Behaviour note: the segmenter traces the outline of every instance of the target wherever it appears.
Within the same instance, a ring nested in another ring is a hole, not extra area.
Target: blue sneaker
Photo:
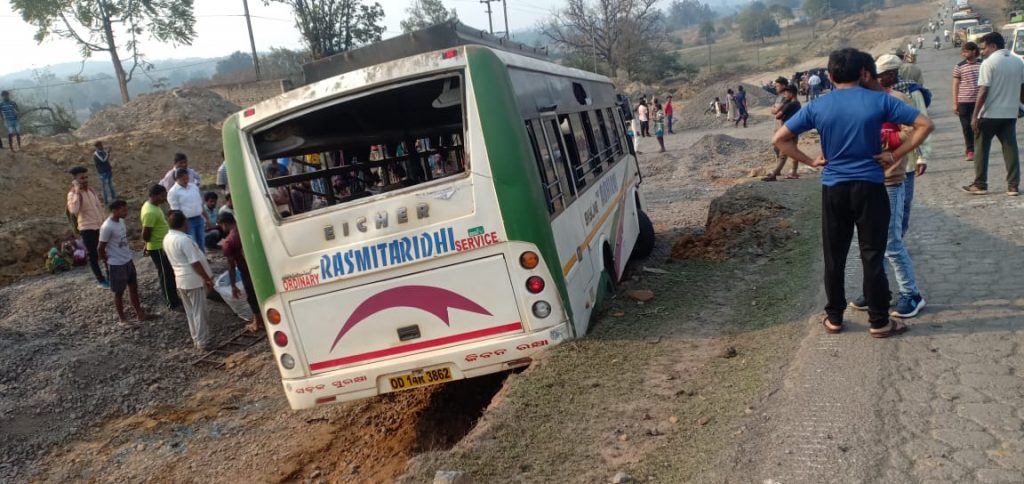
[[[862,311],[866,311],[868,308],[866,298],[862,295],[856,298],[855,300],[850,302],[849,305],[850,308]]]
[[[921,295],[917,294],[912,296],[900,295],[900,296],[896,305],[890,313],[891,316],[903,318],[910,318],[916,316],[925,305],[925,301]]]
[[[108,279],[106,279],[98,283],[99,287],[103,288],[104,289],[109,289],[110,287],[110,283]]]

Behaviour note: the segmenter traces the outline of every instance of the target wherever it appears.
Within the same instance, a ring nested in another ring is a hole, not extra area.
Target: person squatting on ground
[[[167,191],[161,184],[156,184],[149,190],[149,199],[142,206],[140,216],[140,222],[142,226],[142,238],[145,243],[145,251],[151,259],[157,271],[161,293],[168,309],[177,311],[181,306],[181,301],[178,296],[173,269],[163,249],[164,238],[170,230],[164,214],[160,207],[167,199]]]
[[[992,138],[997,137],[1001,144],[1007,175],[1007,196],[1019,196],[1020,168],[1016,126],[1020,105],[1024,100],[1024,61],[1012,55],[1005,47],[1005,41],[999,32],[991,32],[980,38],[980,50],[985,59],[980,65],[978,77],[978,96],[972,118],[972,128],[975,134],[975,178],[972,184],[962,187],[965,192],[976,195],[987,194],[988,164]]]
[[[965,42],[962,47],[960,53],[964,60],[959,63],[954,67],[952,88],[953,96],[953,111],[958,116],[964,137],[966,161],[975,161],[974,133],[971,123],[978,92],[978,75],[981,62],[979,57],[980,53],[977,45],[973,42]]]
[[[80,234],[87,250],[90,267],[99,285],[105,288],[109,288],[109,283],[100,268],[98,250],[99,230],[104,220],[105,211],[96,193],[88,184],[88,169],[79,165],[68,170],[73,179],[71,188],[67,196],[66,209],[77,230]]]
[[[22,150],[20,134],[19,117],[20,112],[17,103],[10,99],[10,95],[9,91],[2,91],[0,94],[0,117],[2,117],[6,128],[8,132],[8,144],[11,150],[14,151],[14,143],[17,139],[18,150]],[[3,144],[0,144],[1,149]]]
[[[892,267],[898,288],[897,302],[889,315],[904,318],[915,317],[926,304],[918,288],[912,262],[903,240],[906,233],[904,221],[906,213],[907,182],[913,172],[907,172],[907,162],[914,159],[913,152],[906,157],[901,158],[885,171],[885,184],[890,204],[890,221],[885,255]],[[907,94],[894,88],[898,81],[898,69],[902,61],[894,55],[882,55],[876,61],[878,88],[922,112],[919,105]],[[885,122],[882,127],[882,151],[893,151],[914,133],[912,128]],[[863,295],[849,304],[852,308],[860,310],[868,309]]]
[[[738,127],[741,120],[744,128],[746,128],[748,117],[746,94],[742,85],[737,87],[737,91],[733,95],[733,100],[737,110],[738,115],[737,116],[734,127]]]
[[[188,167],[188,157],[183,153],[176,153],[174,156],[173,166],[165,175],[160,182],[168,191],[173,187],[177,179],[177,171],[181,169],[187,169],[190,177],[190,182],[198,187],[201,183],[201,181],[199,173]]]
[[[101,188],[104,204],[107,204],[117,199],[116,193],[112,184],[112,165],[110,159],[110,150],[104,148],[103,142],[97,141],[94,146],[95,150],[93,156],[94,164],[101,181]]]
[[[822,231],[825,268],[824,281],[828,302],[821,323],[828,333],[841,332],[847,301],[845,295],[845,267],[855,227],[857,231],[863,270],[863,293],[867,299],[871,337],[882,338],[902,333],[908,328],[903,322],[889,318],[890,294],[883,261],[890,218],[889,202],[884,183],[884,170],[919,146],[934,128],[933,122],[914,108],[885,93],[872,91],[861,87],[861,83],[869,81],[874,70],[874,63],[868,54],[849,48],[832,52],[829,57],[828,72],[834,86],[832,93],[803,108],[776,132],[772,142],[785,154],[811,167],[822,167]],[[913,125],[915,130],[911,138],[893,151],[879,152],[883,122]],[[796,145],[795,136],[815,128],[821,135],[822,157],[813,161]]]
[[[168,214],[170,230],[164,239],[164,250],[173,269],[179,295],[185,310],[191,336],[197,349],[207,351],[210,347],[210,337],[208,325],[207,290],[213,290],[212,274],[204,253],[191,237],[186,232],[188,225],[187,217],[181,211],[171,210]]]
[[[126,202],[122,200],[115,200],[109,205],[110,215],[104,222],[100,229],[98,251],[109,276],[110,288],[114,295],[115,307],[120,323],[128,325],[128,320],[125,315],[123,296],[125,289],[128,289],[130,301],[139,322],[148,319],[141,305],[138,292],[137,275],[133,259],[133,255],[128,243],[127,232],[124,221],[128,214],[128,207]]]
[[[208,224],[203,206],[202,196],[197,185],[190,182],[190,174],[188,169],[179,169],[176,174],[176,183],[168,192],[167,198],[170,208],[184,213],[188,220],[188,232],[193,238],[201,250],[205,250],[205,229]]]
[[[791,85],[787,85],[781,90],[782,96],[782,103],[777,110],[773,107],[773,113],[776,117],[777,129],[790,119],[801,109],[801,105],[798,99],[798,90],[796,86]],[[780,175],[784,168],[788,157],[780,151],[778,147],[773,146],[777,161],[776,166],[772,173],[762,178],[762,181],[777,181],[777,177]],[[799,179],[798,168],[799,162],[794,158],[792,161],[792,168],[790,174],[785,177],[788,179]],[[785,81],[784,77],[779,80]],[[794,140],[798,143],[798,138]]]
[[[257,331],[262,324],[261,315],[250,273],[245,258],[235,219],[232,213],[222,213],[218,222],[222,230],[227,234],[221,244],[222,251],[228,263],[228,275],[233,297],[240,300],[241,296],[235,284],[236,283],[235,270],[240,273],[247,303],[254,315],[252,322],[245,327],[250,331]]]

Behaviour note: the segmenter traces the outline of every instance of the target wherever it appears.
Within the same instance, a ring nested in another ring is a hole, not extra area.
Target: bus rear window
[[[265,128],[258,128],[252,136],[268,192],[280,216],[287,217],[388,192],[396,191],[467,172],[467,161],[464,149],[464,127],[462,79],[460,75],[445,75],[424,80],[418,80],[331,102]]]

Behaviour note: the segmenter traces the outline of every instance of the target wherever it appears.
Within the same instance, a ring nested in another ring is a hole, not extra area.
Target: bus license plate
[[[449,381],[453,379],[452,373],[450,367],[443,367],[427,370],[419,370],[408,373],[396,375],[389,378],[389,382],[391,386],[392,390],[402,390],[420,387]]]

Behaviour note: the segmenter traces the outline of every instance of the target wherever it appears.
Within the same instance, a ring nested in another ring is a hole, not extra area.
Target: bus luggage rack
[[[266,340],[266,333],[262,327],[258,331],[252,332],[243,329],[238,333],[216,346],[213,350],[209,351],[191,364],[197,366],[210,366],[216,368],[223,368],[227,360],[231,355],[245,351],[258,343]]]

